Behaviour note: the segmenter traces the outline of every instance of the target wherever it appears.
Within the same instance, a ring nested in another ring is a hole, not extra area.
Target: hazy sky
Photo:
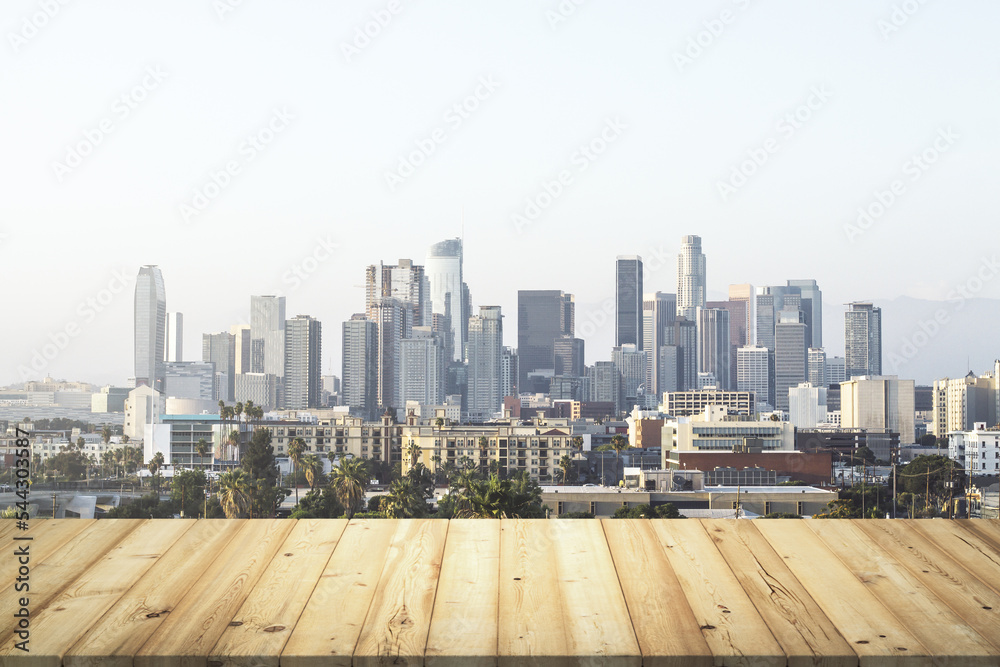
[[[843,353],[843,302],[901,296],[942,299],[975,276],[997,247],[996,190],[1000,96],[1000,4],[984,0],[955,3],[890,0],[665,2],[608,0],[347,2],[239,0],[110,1],[5,0],[0,15],[0,59],[2,350],[1,384],[19,382],[35,356],[33,375],[121,384],[133,374],[132,319],[134,277],[141,264],[158,264],[164,273],[168,310],[185,313],[185,359],[200,359],[200,336],[248,319],[250,294],[286,294],[288,315],[311,314],[324,323],[324,372],[340,373],[341,322],[362,309],[364,265],[407,257],[422,263],[429,244],[461,234],[464,210],[465,274],[476,305],[502,305],[507,345],[516,345],[516,290],[561,289],[577,295],[577,328],[590,321],[587,361],[610,358],[614,327],[600,316],[600,302],[612,296],[616,254],[640,254],[646,261],[645,291],[676,291],[676,253],[683,234],[702,235],[711,298],[724,294],[729,283],[779,284],[790,278],[816,278],[827,302],[825,334],[830,355]],[[986,279],[975,296],[1000,297],[1000,282]],[[872,210],[872,219],[858,222],[858,207]]]

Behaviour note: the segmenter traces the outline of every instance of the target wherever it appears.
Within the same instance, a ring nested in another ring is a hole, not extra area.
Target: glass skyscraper
[[[616,260],[616,346],[632,344],[641,352],[644,348],[642,319],[643,307],[643,264],[640,256],[618,256]]]
[[[848,304],[850,309],[845,313],[845,340],[846,380],[856,376],[878,376],[882,374],[882,342],[881,309],[868,302],[856,302]]]
[[[154,265],[147,265],[140,268],[134,294],[134,354],[136,386],[147,385],[161,392],[164,387],[164,363],[166,328],[166,312],[165,291],[161,271]]]
[[[706,300],[706,258],[702,251],[700,236],[690,235],[682,237],[682,247],[678,259],[677,314],[683,316],[691,321],[696,321],[697,308],[704,308]]]

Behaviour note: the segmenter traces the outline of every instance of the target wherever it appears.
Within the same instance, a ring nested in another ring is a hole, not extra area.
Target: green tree
[[[509,479],[501,480],[495,473],[485,480],[474,477],[468,480],[466,491],[453,491],[454,516],[461,518],[544,518],[544,510],[541,503],[541,490],[525,471]]]
[[[149,472],[150,472],[154,479],[154,487],[158,493],[160,484],[158,472],[160,471],[165,464],[165,459],[161,451],[157,451],[151,459],[148,465]]]
[[[306,518],[336,518],[344,515],[344,509],[332,487],[328,485],[321,489],[309,491],[297,505],[290,517],[295,519]]]
[[[426,516],[428,508],[419,488],[408,476],[391,483],[387,494],[381,505],[386,516],[390,518],[420,518]]]
[[[337,466],[333,467],[331,473],[332,477],[331,484],[338,499],[345,508],[345,515],[349,520],[360,507],[368,482],[368,474],[364,459],[342,457]]]
[[[916,457],[898,472],[898,477],[904,491],[924,496],[925,510],[929,510],[943,503],[946,498],[950,498],[965,486],[965,476],[964,469],[958,466],[949,457],[938,455],[922,455]]]
[[[170,484],[171,492],[171,500],[182,513],[196,513],[203,507],[205,498],[204,494],[206,483],[206,476],[204,470],[181,470],[175,472]]]
[[[303,456],[306,450],[306,442],[301,438],[296,436],[289,445],[288,450],[289,458],[293,466],[293,484],[295,491],[295,501],[297,506],[299,501],[298,496],[298,471],[303,462]]]
[[[311,492],[321,485],[323,475],[323,470],[324,466],[321,458],[315,454],[308,454],[302,458],[302,463],[305,477]]]
[[[568,480],[570,471],[572,467],[573,461],[569,455],[563,455],[560,460],[558,465],[562,472],[562,478],[564,485]]]
[[[252,434],[250,443],[245,454],[241,459],[241,466],[250,479],[251,499],[251,517],[268,517],[273,515],[277,505],[286,494],[279,492],[278,481],[279,473],[275,456],[272,449],[270,432],[265,428],[258,428]]]
[[[205,438],[200,438],[195,446],[195,451],[203,463],[208,454],[210,450],[209,444]]]
[[[222,474],[219,479],[219,495],[222,508],[227,518],[244,518],[249,515],[251,503],[251,492],[252,480],[243,469],[238,468]]]

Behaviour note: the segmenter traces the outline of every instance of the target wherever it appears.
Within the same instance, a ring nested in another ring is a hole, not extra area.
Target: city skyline
[[[197,359],[201,335],[248,323],[247,295],[284,295],[291,310],[323,321],[324,375],[340,369],[340,324],[364,309],[363,274],[372,262],[423,261],[428,245],[441,239],[461,238],[472,312],[486,304],[514,314],[518,289],[553,289],[576,295],[578,336],[586,341],[587,363],[607,359],[615,342],[613,259],[620,254],[644,258],[644,293],[673,293],[681,235],[701,236],[708,267],[706,300],[724,300],[728,284],[780,285],[789,280],[814,280],[822,287],[827,355],[843,355],[842,304],[862,300],[884,307],[884,369],[923,382],[987,365],[996,352],[963,353],[970,299],[1000,298],[991,219],[992,158],[1000,142],[992,111],[1000,100],[993,34],[1000,7],[981,1],[955,7],[919,4],[915,13],[896,16],[892,0],[819,6],[737,0],[715,8],[698,5],[510,2],[491,9],[488,23],[477,9],[427,1],[389,13],[385,5],[278,4],[177,2],[169,15],[116,0],[83,11],[70,4],[39,26],[36,1],[14,0],[5,6],[7,37],[0,82],[19,102],[2,108],[9,156],[0,170],[9,192],[0,206],[0,246],[5,250],[3,312],[13,313],[0,385],[47,376],[121,385],[135,371],[110,352],[130,347],[136,266],[158,264],[167,279],[167,311],[184,313],[185,359]],[[892,318],[886,300],[936,299],[910,318]],[[926,356],[951,354],[931,373]],[[944,220],[957,221],[961,234],[943,233]],[[516,346],[510,322],[502,343]],[[449,35],[445,43],[427,42],[429,34]],[[83,261],[80,249],[100,248]],[[892,369],[893,353],[907,362]]]

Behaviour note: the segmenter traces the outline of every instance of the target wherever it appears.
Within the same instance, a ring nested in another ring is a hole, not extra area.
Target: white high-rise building
[[[826,372],[827,365],[825,349],[810,347],[807,352],[807,379],[814,387],[827,387],[829,383],[827,379]]]
[[[159,391],[163,390],[166,325],[166,308],[164,283],[160,269],[153,265],[147,265],[140,268],[134,294],[134,345],[135,379],[136,386],[147,385]]]
[[[881,309],[868,302],[857,302],[848,304],[850,308],[845,314],[845,350],[847,379],[857,376],[877,376],[881,374],[882,366],[882,355],[881,348],[882,342]]]
[[[915,440],[914,380],[901,380],[896,376],[858,376],[841,384],[841,422],[843,428],[888,429],[899,433],[899,445],[904,446],[913,444]]]
[[[183,362],[183,314],[179,312],[169,312],[166,317],[165,344],[165,362]]]
[[[463,244],[461,239],[450,239],[432,245],[427,254],[424,270],[430,289],[430,298],[434,314],[450,315],[453,340],[453,361],[463,361],[464,355],[465,335],[469,313],[465,312],[466,305],[465,298],[466,289],[463,279]]]
[[[517,349],[509,347],[504,347],[502,352],[501,361],[501,397],[516,396],[519,370],[519,359]]]
[[[405,303],[393,298],[379,298],[371,306],[371,319],[377,324],[377,404],[381,411],[391,407],[400,408],[406,404],[401,400],[400,383],[401,345],[402,341],[412,329],[412,310]]]
[[[375,322],[369,319],[363,314],[354,314],[351,319],[343,323],[342,350],[342,382],[343,404],[351,409],[352,413],[369,420],[374,419],[377,405],[377,368],[378,327]]]
[[[479,315],[471,317],[469,323],[468,362],[468,381],[467,410],[469,418],[476,421],[488,419],[502,409],[503,396],[501,390],[501,370],[503,351],[502,309],[498,306],[481,306]]]
[[[442,339],[433,332],[431,326],[413,326],[411,337],[401,341],[401,398],[403,406],[409,401],[415,401],[422,405],[439,405],[444,403],[445,395],[445,350]]]
[[[676,317],[676,295],[662,292],[645,295],[643,302],[643,337],[647,359],[646,387],[648,393],[658,396],[665,391],[672,391],[676,389],[676,356],[673,357],[672,378],[669,389],[663,387],[663,378],[672,376],[662,372],[663,361],[676,351],[663,353],[660,348],[673,343],[673,328]]]
[[[730,313],[723,309],[716,309],[700,308],[698,312],[698,351],[699,373],[710,373],[715,376],[718,388],[730,391],[730,364],[731,360],[730,339]]]
[[[285,297],[265,295],[266,296],[251,296],[251,372],[268,374],[280,379],[284,376],[285,311]]]
[[[285,349],[283,407],[287,409],[307,409],[321,406],[321,381],[322,329],[321,322],[310,316],[300,315],[287,321],[285,328]]]
[[[758,411],[764,411],[766,406],[770,406],[769,397],[771,393],[770,352],[765,346],[745,346],[737,349],[737,390],[743,392],[752,392],[755,397],[755,401]]]
[[[706,294],[706,258],[702,251],[700,236],[690,235],[682,237],[682,247],[678,257],[677,314],[683,316],[692,321],[696,321],[697,308],[705,308]]]
[[[614,347],[612,353],[612,361],[621,374],[623,382],[623,398],[630,399],[649,394],[655,401],[655,396],[645,390],[647,362],[646,351],[639,351],[635,345],[628,344]]]
[[[805,382],[788,389],[789,399],[788,420],[798,429],[813,428],[820,424],[825,423],[827,419],[827,387],[816,386],[809,382]]]

